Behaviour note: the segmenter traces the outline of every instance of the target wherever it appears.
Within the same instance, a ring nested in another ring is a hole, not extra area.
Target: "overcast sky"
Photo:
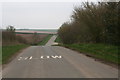
[[[32,28],[49,29],[57,29],[63,22],[68,21],[70,16],[72,13],[73,7],[73,3],[71,2],[38,2],[40,3],[34,2],[29,3],[27,2],[22,3],[24,2],[19,2],[17,3],[3,3],[2,6],[2,21],[3,27],[5,27],[9,25],[12,25],[16,27],[17,28]]]
[[[80,5],[82,3],[74,2],[5,2],[3,3],[2,4],[2,28],[6,28],[6,26],[11,25],[15,26],[15,28],[30,29],[58,29],[65,21],[69,21],[71,15],[73,10],[73,7],[76,6]]]

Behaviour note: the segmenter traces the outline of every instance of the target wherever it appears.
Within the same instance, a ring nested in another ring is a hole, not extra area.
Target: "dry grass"
[[[28,44],[32,44],[34,40],[33,41],[34,34],[16,34],[16,36],[20,36],[24,38],[27,42]],[[36,43],[38,43],[42,41],[47,35],[48,34],[37,34],[37,38]]]

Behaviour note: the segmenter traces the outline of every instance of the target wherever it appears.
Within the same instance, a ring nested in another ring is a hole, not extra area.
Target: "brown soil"
[[[15,35],[20,36],[24,38],[25,40],[26,38],[27,43],[31,44],[33,41],[34,43],[34,34],[17,34]],[[45,34],[37,34],[37,40],[35,42],[38,43],[44,39],[47,35]]]

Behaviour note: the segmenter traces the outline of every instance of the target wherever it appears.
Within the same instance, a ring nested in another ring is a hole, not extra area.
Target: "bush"
[[[13,44],[17,44],[21,43],[26,44],[27,42],[24,38],[20,36],[16,36],[15,29],[13,26],[8,26],[7,29],[2,31],[2,45],[8,45]]]
[[[76,43],[103,43],[112,44],[116,45],[120,43],[119,41],[120,39],[120,34],[118,30],[120,30],[119,28],[120,24],[117,23],[120,21],[120,17],[118,20],[120,10],[119,5],[120,7],[120,2],[98,2],[97,4],[86,2],[87,3],[83,3],[82,7],[75,7],[72,15],[71,18],[72,21],[68,22],[66,22],[59,28],[58,33],[59,37],[62,39],[63,43],[67,44]]]

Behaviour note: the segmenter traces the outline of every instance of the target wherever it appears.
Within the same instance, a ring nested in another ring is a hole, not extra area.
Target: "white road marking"
[[[62,56],[51,56],[51,57],[56,59],[57,58],[62,58]]]
[[[17,60],[21,60],[23,58],[21,57]]]
[[[50,56],[45,56],[48,58],[50,58]]]
[[[27,60],[29,58],[27,57],[24,59]]]
[[[31,57],[28,59],[32,59],[32,55]]]
[[[58,59],[62,58],[62,56],[58,56],[57,55],[53,56],[40,56],[39,58],[31,57],[33,56],[27,57],[19,57],[18,61],[19,60],[20,61],[21,60],[25,60],[30,59],[28,60],[35,59],[46,59],[44,58],[49,59]]]
[[[39,57],[42,59],[43,59],[44,56]]]

